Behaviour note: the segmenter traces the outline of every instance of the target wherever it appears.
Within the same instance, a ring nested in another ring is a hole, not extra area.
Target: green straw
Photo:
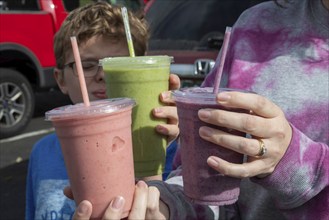
[[[128,16],[127,9],[126,7],[122,7],[121,10],[124,24],[126,35],[127,41],[130,57],[135,57],[134,46],[133,48],[133,43],[130,30]]]

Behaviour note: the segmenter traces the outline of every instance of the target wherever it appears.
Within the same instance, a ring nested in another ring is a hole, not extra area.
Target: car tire
[[[0,68],[0,138],[5,138],[19,134],[28,124],[32,117],[34,112],[35,100],[34,96],[33,91],[29,82],[21,73],[15,70],[7,68]]]

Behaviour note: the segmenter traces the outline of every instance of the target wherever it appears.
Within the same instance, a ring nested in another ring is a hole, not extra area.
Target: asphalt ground
[[[24,220],[25,216],[25,192],[26,180],[28,161],[28,157],[34,143],[43,135],[39,135],[29,139],[30,140],[24,139],[20,141],[24,143],[9,143],[1,144],[0,164],[2,164],[0,171],[0,220]],[[60,91],[50,91],[48,92],[36,93],[36,106],[34,116],[35,121],[31,122],[30,124],[24,132],[28,132],[32,130],[43,128],[43,123],[40,123],[40,120],[43,121],[40,117],[44,117],[45,112],[56,107],[69,104],[69,100],[67,96],[63,96]]]
[[[0,203],[0,220],[17,220],[24,219],[25,211],[25,185],[27,168],[28,160],[8,166],[0,170],[0,192],[1,196]]]

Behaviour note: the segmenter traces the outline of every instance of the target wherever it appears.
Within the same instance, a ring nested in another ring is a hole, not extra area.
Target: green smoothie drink
[[[136,106],[133,110],[133,121],[132,125],[133,139],[134,164],[136,177],[142,177],[162,174],[165,166],[166,138],[155,131],[155,126],[161,122],[166,123],[166,120],[155,119],[152,115],[152,109],[161,105],[159,98],[161,92],[168,90],[169,86],[168,84],[169,80],[170,65],[172,58],[167,56],[141,56],[139,57],[125,57],[105,58],[100,61],[104,71],[107,88],[107,95],[112,98],[123,97],[127,97],[134,98],[136,102]]]

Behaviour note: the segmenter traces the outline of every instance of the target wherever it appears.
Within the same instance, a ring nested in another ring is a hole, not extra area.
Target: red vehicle
[[[34,105],[35,103],[34,92],[47,88],[57,87],[53,75],[53,69],[55,65],[55,60],[53,48],[53,37],[68,13],[65,8],[61,0],[47,0],[19,1],[11,0],[9,1],[0,1],[0,102],[0,137],[2,138],[11,136],[16,134],[26,127],[30,120],[34,112]],[[25,2],[24,5],[19,5]]]

